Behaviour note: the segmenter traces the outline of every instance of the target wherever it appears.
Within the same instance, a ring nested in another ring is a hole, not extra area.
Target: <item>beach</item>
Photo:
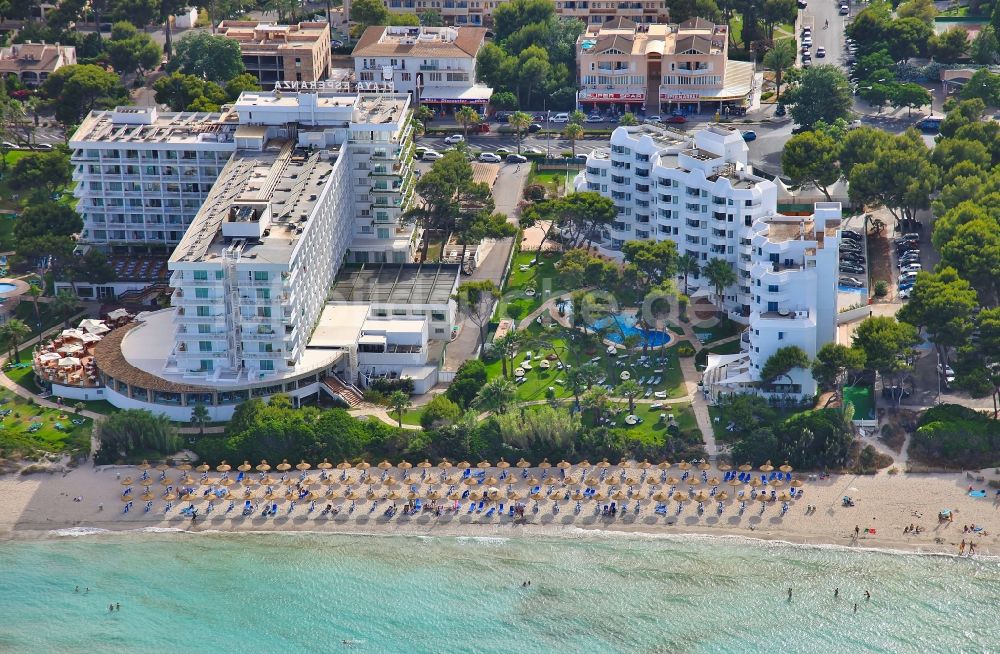
[[[789,503],[787,514],[781,515],[781,502],[760,503],[748,501],[743,516],[738,515],[738,501],[724,501],[722,515],[717,514],[717,501],[705,501],[703,514],[696,513],[697,502],[685,501],[679,514],[676,501],[665,502],[666,515],[655,514],[656,500],[643,499],[639,515],[634,513],[635,502],[625,500],[628,510],[611,518],[594,509],[611,503],[584,499],[577,514],[574,500],[558,501],[559,513],[553,513],[551,500],[528,500],[530,478],[538,479],[543,492],[588,488],[584,484],[562,487],[558,482],[562,471],[552,468],[543,480],[542,471],[510,469],[498,489],[517,492],[525,509],[523,519],[486,514],[490,506],[514,503],[503,498],[491,504],[487,499],[483,511],[468,513],[469,499],[460,500],[458,512],[403,514],[404,499],[372,501],[364,497],[368,484],[358,484],[359,471],[328,470],[335,483],[319,484],[319,470],[287,472],[289,485],[305,474],[320,495],[332,487],[342,497],[347,488],[338,482],[346,475],[361,495],[350,513],[350,500],[317,498],[312,513],[303,501],[289,514],[290,501],[277,501],[278,515],[261,517],[263,487],[251,486],[258,509],[250,516],[241,516],[242,498],[227,515],[228,501],[216,502],[212,513],[206,513],[207,501],[194,503],[200,515],[193,521],[178,511],[191,503],[177,500],[165,515],[158,470],[147,470],[156,499],[150,512],[143,512],[142,485],[133,483],[135,501],[127,514],[122,514],[122,479],[139,479],[140,471],[130,467],[92,467],[88,465],[62,474],[0,477],[0,539],[39,538],[59,530],[134,530],[148,528],[244,532],[290,531],[368,534],[519,537],[572,535],[591,530],[653,534],[697,534],[919,552],[957,554],[960,541],[974,542],[978,555],[1000,555],[1000,507],[991,488],[984,499],[968,496],[968,487],[985,488],[984,483],[969,480],[965,474],[880,474],[872,476],[833,475],[823,479],[802,475],[804,497]],[[438,480],[441,473],[437,468],[383,471],[373,467],[369,472],[380,497],[390,491],[406,494],[405,476]],[[644,498],[660,487],[661,470],[647,470],[647,484],[638,488]],[[621,472],[616,465],[605,472],[605,484],[596,488],[607,492],[619,486]],[[937,516],[944,508],[952,513],[952,521],[940,521]],[[964,534],[963,526],[975,524],[984,531]],[[338,509],[337,515],[321,515],[327,503]],[[384,515],[385,509],[394,504],[400,509],[392,518]],[[922,527],[919,534],[903,533],[911,524]],[[400,481],[390,486],[381,484],[383,475]],[[842,497],[851,496],[856,506],[843,507]],[[665,473],[678,479],[682,473],[675,466]],[[173,480],[183,473],[173,469],[163,473]],[[690,486],[679,480],[673,487],[686,492]],[[574,468],[566,472],[580,482],[581,472]],[[719,478],[724,474],[713,468],[704,474]],[[213,470],[208,479],[214,485],[221,475]],[[484,473],[495,478],[503,472],[494,468]],[[637,478],[641,471],[629,468],[626,475]],[[436,504],[450,507],[455,503],[444,498]],[[588,479],[596,478],[600,470],[592,467]],[[707,491],[710,487],[702,482],[693,489]],[[245,476],[256,479],[261,475],[254,470]],[[419,485],[421,496],[432,486]],[[458,469],[444,471],[454,479]],[[242,486],[230,487],[242,497]],[[457,491],[471,488],[459,482]],[[448,483],[433,487],[446,491]],[[287,486],[274,485],[282,494]],[[722,483],[719,490],[734,490]],[[434,503],[424,498],[424,508]],[[202,475],[190,472],[196,481]]]

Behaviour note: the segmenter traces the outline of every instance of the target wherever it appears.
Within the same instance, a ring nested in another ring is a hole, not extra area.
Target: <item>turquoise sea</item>
[[[799,546],[728,539],[591,535],[564,539],[365,536],[290,533],[264,534],[131,533],[0,542],[0,653],[210,652],[289,653],[307,652],[526,653],[823,652],[1000,652],[1000,561]],[[110,602],[121,602],[121,611],[108,613]]]

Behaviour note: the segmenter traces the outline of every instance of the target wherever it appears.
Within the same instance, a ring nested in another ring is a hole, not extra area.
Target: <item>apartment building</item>
[[[618,218],[605,234],[601,247],[606,255],[621,257],[621,245],[630,240],[651,239],[676,241],[679,252],[691,255],[703,264],[714,258],[722,258],[740,269],[740,287],[726,290],[724,304],[733,317],[746,322],[751,312],[748,283],[750,262],[740,259],[741,248],[747,246],[751,227],[757,219],[776,213],[777,189],[774,183],[753,174],[748,162],[748,149],[738,130],[716,124],[691,134],[645,124],[633,127],[618,127],[612,133],[609,148],[599,148],[588,155],[586,167],[575,179],[576,191],[594,191],[612,199],[618,209]]]
[[[252,21],[222,21],[217,30],[217,34],[237,41],[240,46],[243,62],[247,71],[257,77],[263,87],[269,88],[280,82],[314,82],[326,79],[331,72],[331,34],[328,22],[301,22],[296,25],[277,25]]]
[[[669,6],[666,0],[648,0],[642,1],[620,0],[556,0],[556,13],[564,17],[576,18],[590,25],[601,25],[618,18],[624,18],[636,23],[667,23],[669,19]]]
[[[576,40],[579,85],[578,102],[586,109],[602,110],[611,107],[621,111],[635,111],[642,107],[649,113],[668,113],[675,110],[700,112],[703,108],[720,109],[728,105],[742,107],[750,106],[757,85],[753,63],[728,60],[728,26],[714,24],[698,17],[679,24],[648,24],[618,17],[600,25],[592,25]]]
[[[397,27],[373,26],[366,29],[352,52],[357,82],[392,82],[395,91],[409,93],[414,101],[447,112],[463,105],[471,105],[483,112],[493,92],[490,87],[476,83],[476,57],[485,42],[486,29],[474,27]]]
[[[765,360],[783,345],[798,345],[812,356],[824,344],[835,339],[836,311],[836,285],[839,254],[840,203],[820,203],[813,217],[785,217],[777,214],[777,185],[754,174],[746,159],[748,150],[738,130],[716,124],[691,134],[651,125],[617,128],[611,135],[610,148],[593,150],[575,181],[576,191],[594,191],[612,199],[619,213],[599,247],[603,254],[620,258],[622,244],[633,239],[674,240],[680,253],[694,257],[703,265],[713,258],[727,261],[737,273],[737,283],[724,290],[720,302],[730,318],[747,325],[743,353],[715,361],[714,374],[706,376],[706,387],[714,393],[753,389]],[[794,372],[791,379],[769,387],[772,393],[809,395],[816,389],[808,372]],[[712,291],[704,280],[693,282],[702,294]]]
[[[703,376],[704,388],[712,397],[720,393],[753,391],[778,396],[809,397],[817,393],[817,386],[809,370],[795,369],[775,380],[762,380],[761,371],[769,358],[781,347],[798,346],[812,359],[823,345],[836,341],[837,309],[836,305],[841,218],[841,204],[836,202],[816,203],[813,216],[770,216],[754,222],[749,237],[751,305],[748,330],[744,331],[741,354],[710,356]]]
[[[95,246],[113,253],[168,253],[177,244],[201,207],[221,170],[235,150],[234,134],[238,125],[234,113],[160,112],[156,107],[129,107],[90,112],[69,140],[77,209],[84,223],[79,241],[82,246]]]
[[[492,11],[506,0],[383,0],[384,5],[391,14],[418,14],[430,11],[437,12],[446,24],[456,26],[492,26]],[[345,0],[345,12],[349,12],[350,0]]]
[[[35,43],[29,42],[8,46],[0,49],[0,77],[14,76],[26,86],[35,87],[45,82],[49,75],[64,66],[77,64],[75,47],[57,44]]]

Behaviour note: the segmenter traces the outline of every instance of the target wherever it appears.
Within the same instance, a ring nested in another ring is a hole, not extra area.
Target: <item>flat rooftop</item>
[[[244,54],[289,49],[311,48],[314,42],[330,38],[329,25],[325,22],[303,22],[293,25],[280,25],[254,21],[223,21],[217,29],[218,35],[238,41]]]
[[[235,103],[236,113],[245,114],[260,109],[275,108],[299,113],[298,119],[304,124],[326,124],[331,120],[341,121],[345,127],[347,123],[377,125],[394,123],[403,124],[409,104],[409,97],[405,94],[363,93],[350,93],[334,91],[296,92],[281,91],[275,92],[264,92],[254,91],[242,93]],[[281,124],[292,119],[286,117]]]
[[[222,224],[231,218],[229,209],[247,203],[268,203],[271,211],[270,225],[259,240],[247,239],[241,257],[261,263],[289,264],[296,244],[307,228],[320,194],[336,164],[338,153],[330,150],[310,151],[294,148],[290,140],[272,139],[265,144],[262,151],[237,150],[221,172],[209,195],[170,258],[171,262],[219,261],[229,244],[222,234]]]
[[[113,110],[89,112],[70,140],[71,144],[78,142],[106,142],[126,146],[130,143],[152,143],[191,144],[211,142],[232,142],[238,120],[236,115],[228,111],[223,113],[195,112],[160,112],[154,107],[119,107]]]
[[[460,270],[459,264],[365,264],[342,267],[329,294],[330,301],[341,302],[379,304],[447,304],[452,297]]]
[[[387,56],[468,58],[475,57],[484,42],[487,32],[486,28],[466,27],[376,26],[371,26],[365,30],[352,52],[352,57],[382,57]]]

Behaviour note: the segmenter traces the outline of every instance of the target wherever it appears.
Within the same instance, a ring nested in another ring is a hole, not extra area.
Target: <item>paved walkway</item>
[[[680,366],[684,376],[687,391],[698,426],[701,431],[707,452],[710,458],[719,456],[719,449],[715,439],[714,430],[711,417],[708,410],[708,404],[698,385],[701,379],[701,374],[697,371],[695,363],[695,356],[690,357],[679,357]],[[705,348],[695,335],[690,325],[686,323],[680,323],[685,337],[692,345],[696,354]],[[712,343],[713,346],[727,341],[727,339],[720,339]],[[730,338],[740,338],[736,336]]]
[[[397,428],[399,424],[395,417],[389,415],[385,407],[375,406],[366,406],[348,410],[349,414],[355,417],[374,417],[385,423]],[[422,426],[403,423],[401,427],[405,430],[421,430]]]

